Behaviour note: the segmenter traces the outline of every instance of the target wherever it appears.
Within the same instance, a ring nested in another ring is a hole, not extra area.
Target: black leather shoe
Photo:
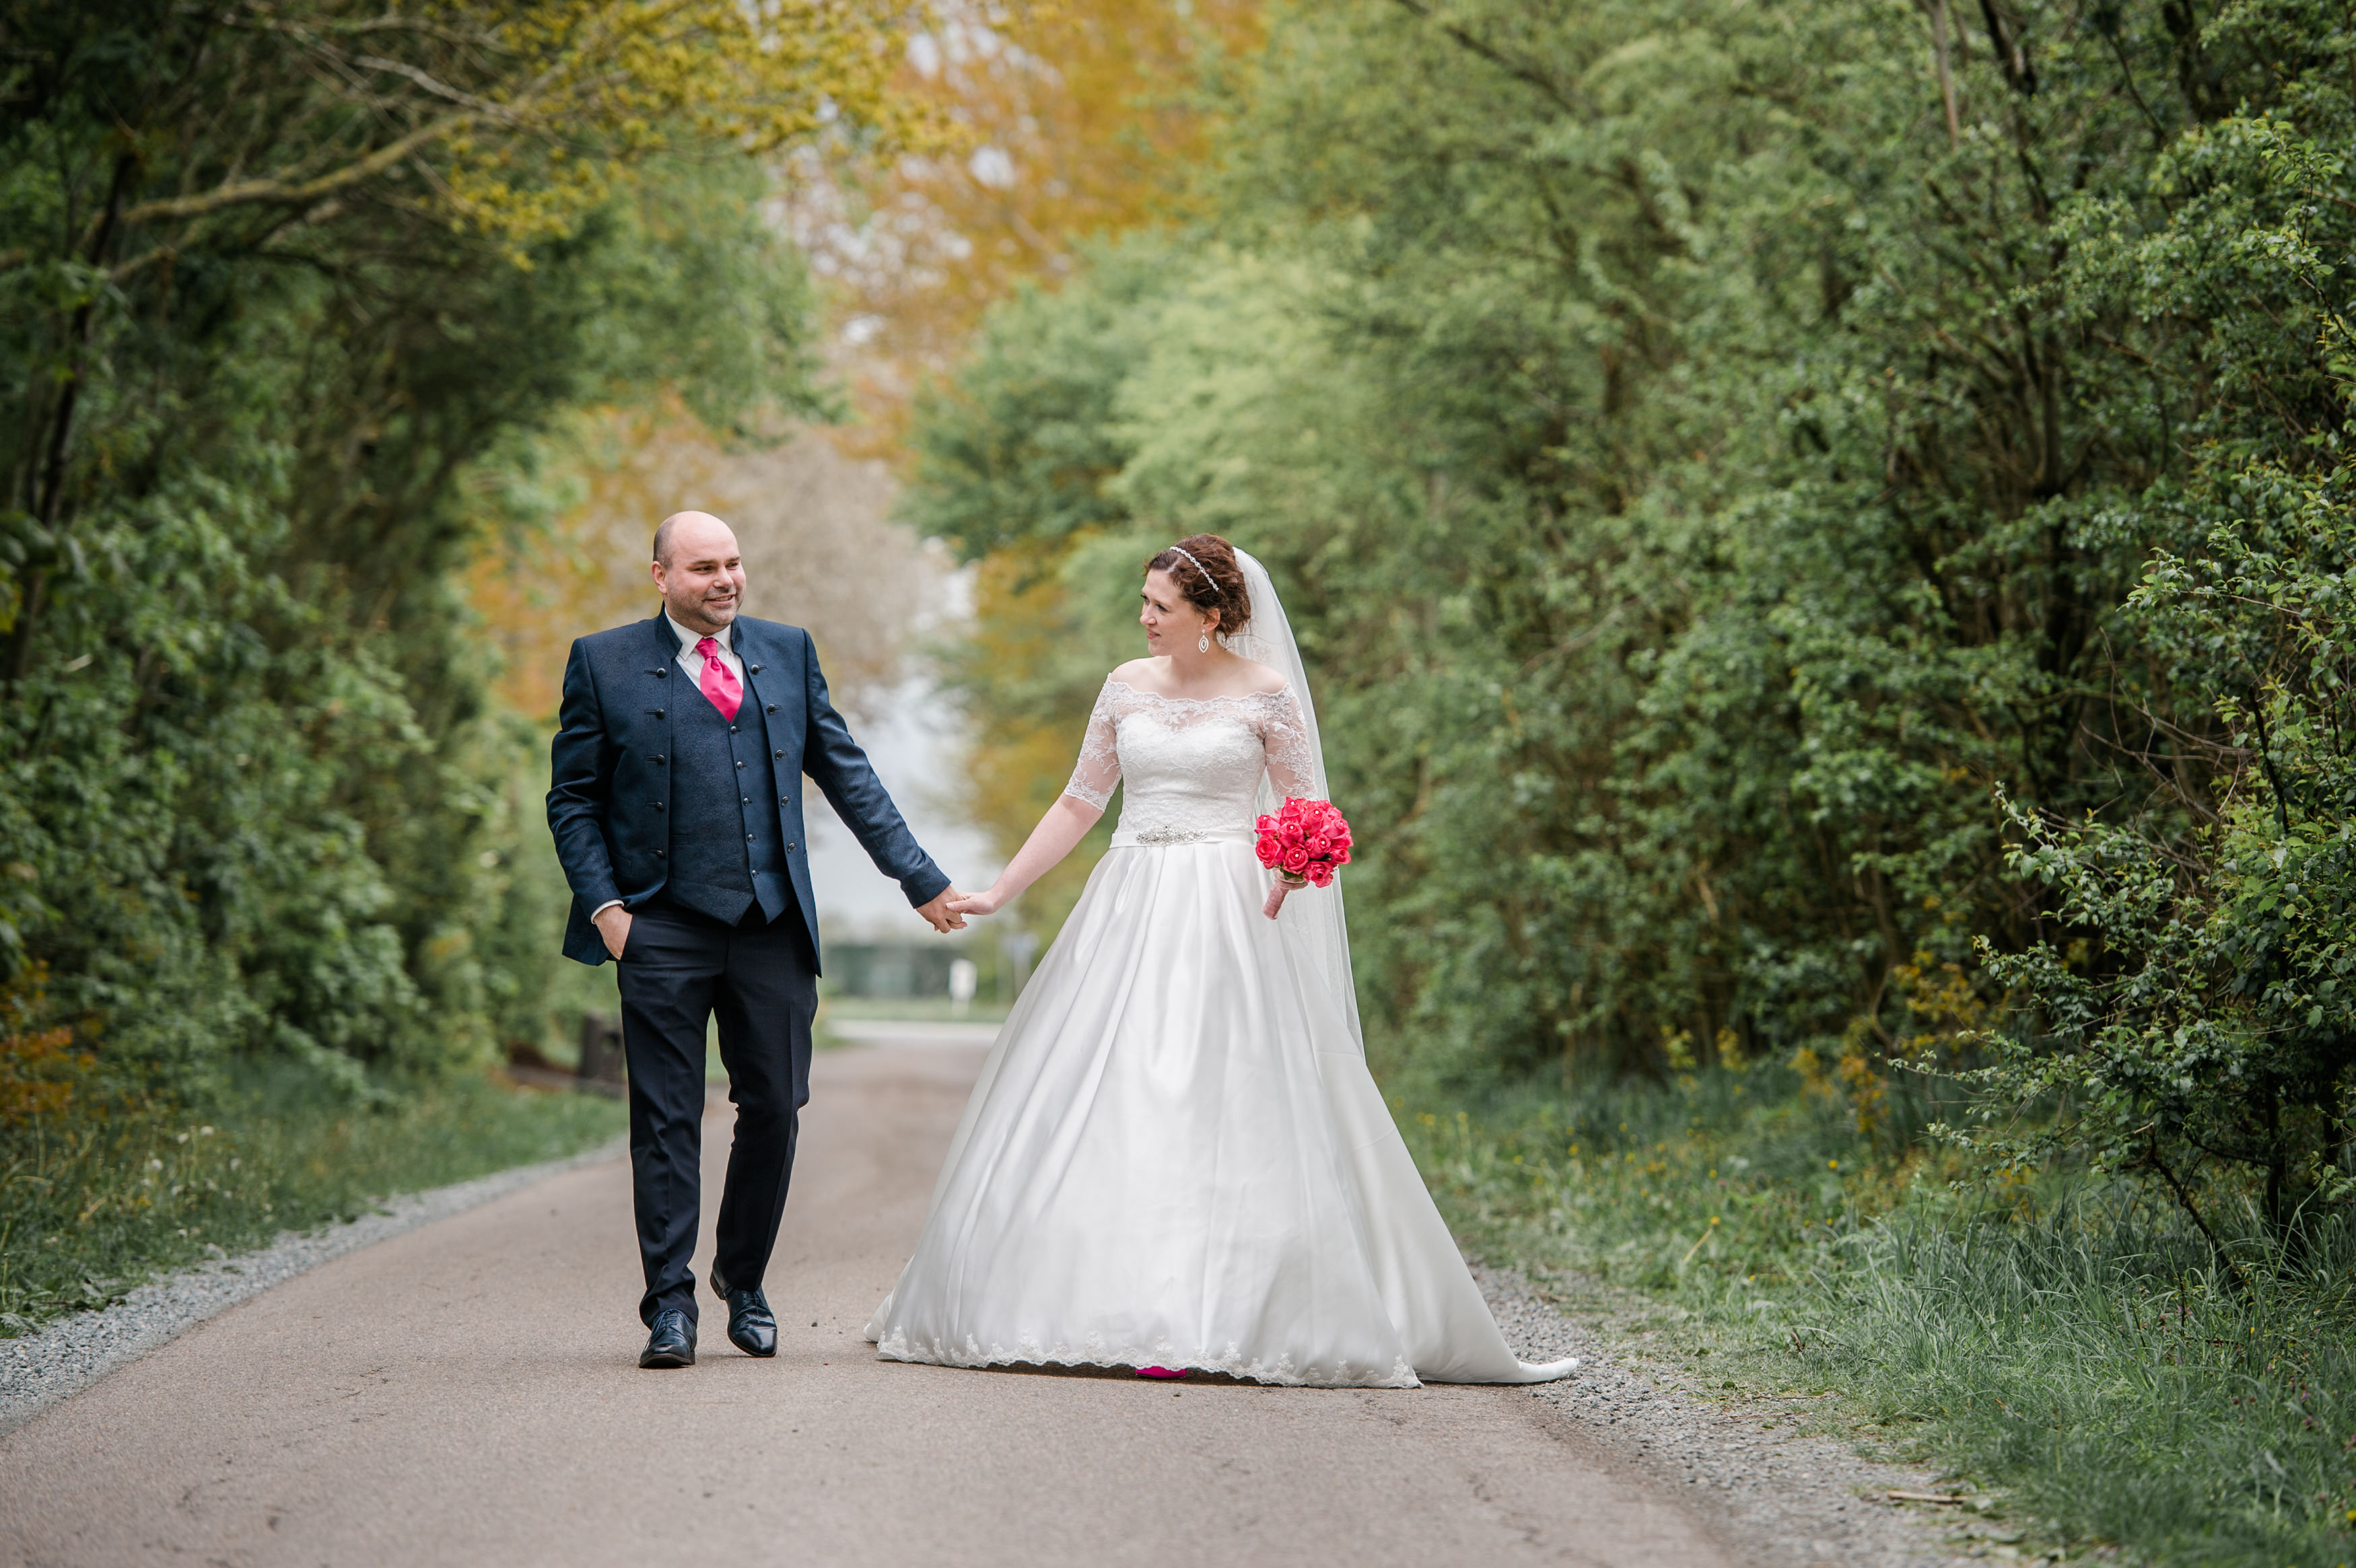
[[[683,1310],[673,1308],[659,1312],[652,1327],[649,1339],[640,1357],[640,1367],[646,1369],[669,1369],[692,1366],[695,1361],[695,1328]]]
[[[747,1355],[758,1358],[775,1357],[777,1345],[777,1326],[773,1313],[762,1291],[730,1289],[715,1266],[711,1275],[712,1287],[729,1306],[730,1316],[727,1332],[729,1339]]]

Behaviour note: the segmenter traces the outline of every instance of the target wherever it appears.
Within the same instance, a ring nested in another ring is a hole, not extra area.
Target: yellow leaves
[[[836,281],[838,315],[863,331],[851,367],[856,398],[874,424],[879,452],[901,431],[912,389],[956,363],[980,313],[1027,279],[1058,280],[1069,272],[1080,237],[1113,235],[1186,216],[1194,171],[1209,165],[1213,119],[1204,107],[1199,77],[1210,51],[1243,55],[1260,38],[1260,0],[1017,0],[992,12],[940,9],[916,38],[897,89],[959,133],[908,157],[864,156],[836,181],[818,177],[794,194],[797,228],[813,236],[820,271]]]
[[[1971,976],[1956,962],[1938,963],[1928,951],[1917,951],[1911,963],[1892,966],[1890,982],[1892,995],[1906,1007],[1912,1026],[1895,1043],[1899,1053],[1912,1056],[1943,1047],[1950,1055],[1960,1054],[1973,1037],[1986,1028],[1990,1006]]]
[[[0,1037],[0,1125],[23,1124],[39,1116],[52,1116],[65,1110],[73,1099],[76,1078],[95,1063],[93,1056],[71,1051],[75,1032],[68,1027]]]

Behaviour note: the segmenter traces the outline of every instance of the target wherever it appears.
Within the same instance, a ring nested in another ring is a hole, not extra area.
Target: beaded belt
[[[1116,830],[1111,842],[1111,848],[1162,848],[1205,843],[1229,843],[1250,844],[1256,840],[1256,830],[1248,827],[1213,829],[1172,827],[1153,827],[1131,830],[1125,826]]]

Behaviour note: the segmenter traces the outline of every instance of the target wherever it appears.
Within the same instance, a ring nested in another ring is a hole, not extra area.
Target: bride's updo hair
[[[1198,533],[1160,551],[1146,563],[1145,571],[1162,571],[1171,578],[1183,598],[1206,613],[1215,609],[1220,612],[1217,631],[1224,636],[1240,633],[1249,622],[1251,608],[1248,590],[1232,546],[1220,536]]]

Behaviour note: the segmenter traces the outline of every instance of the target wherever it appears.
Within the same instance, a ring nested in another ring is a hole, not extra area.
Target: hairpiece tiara
[[[1173,545],[1169,548],[1172,552],[1178,554],[1195,566],[1198,571],[1205,577],[1206,583],[1212,587],[1215,595],[1220,593],[1216,581],[1197,559],[1179,546]]]

